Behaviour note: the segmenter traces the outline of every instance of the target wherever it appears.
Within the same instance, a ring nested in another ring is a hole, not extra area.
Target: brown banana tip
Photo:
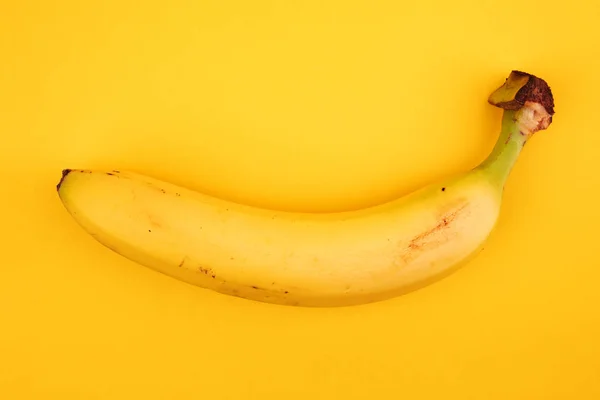
[[[59,182],[56,186],[57,191],[61,189],[60,188],[63,182],[66,177],[72,170],[70,169],[64,169],[63,171],[62,169],[62,174],[61,178]]]
[[[554,101],[552,92],[547,82],[540,78],[531,74],[517,70],[513,70],[502,86],[495,90],[490,96],[488,100],[490,104],[508,110],[517,110],[522,108],[527,102],[540,104],[550,116],[554,115]]]

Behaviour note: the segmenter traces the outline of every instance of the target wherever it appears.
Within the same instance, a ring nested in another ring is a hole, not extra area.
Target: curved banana
[[[293,213],[261,209],[216,198],[133,172],[84,170],[65,170],[57,189],[64,206],[77,222],[100,243],[129,259],[173,277],[217,292],[270,303],[300,306],[347,306],[388,299],[429,284],[452,272],[476,255],[495,225],[500,209],[504,184],[524,144],[534,132],[549,127],[554,112],[552,94],[544,81],[530,74],[513,71],[504,84],[489,97],[489,102],[504,109],[501,135],[490,156],[473,170],[425,187],[389,203],[355,211],[323,214]]]

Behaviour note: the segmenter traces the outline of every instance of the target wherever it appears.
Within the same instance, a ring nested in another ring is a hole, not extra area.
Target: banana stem
[[[531,136],[537,132],[548,128],[551,123],[554,112],[554,102],[552,93],[547,83],[543,80],[530,74],[513,70],[503,85],[492,93],[488,100],[490,104],[504,109],[501,132],[497,142],[489,156],[476,168],[486,173],[492,181],[500,187],[503,187],[524,146]]]
[[[477,168],[486,172],[491,179],[500,186],[504,185],[518,158],[524,145],[527,141],[528,137],[520,132],[519,125],[516,120],[516,116],[517,112],[512,110],[505,110],[503,116],[501,133],[492,151],[489,155]]]

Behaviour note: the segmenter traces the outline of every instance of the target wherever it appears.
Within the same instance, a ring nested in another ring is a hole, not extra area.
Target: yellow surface
[[[0,150],[2,266],[0,272],[0,399],[424,399],[600,399],[600,260],[598,241],[600,190],[598,110],[600,106],[600,7],[597,2],[401,1],[203,1],[141,2],[124,0],[107,2],[61,1],[3,1],[0,7]],[[497,136],[501,113],[485,101],[514,67],[538,75],[551,83],[558,111],[552,126],[529,143],[508,182],[501,218],[483,253],[459,273],[412,295],[368,306],[324,310],[277,307],[214,294],[165,277],[121,258],[87,236],[65,212],[54,190],[62,168],[94,167],[137,170],[233,200],[289,210],[341,210],[383,202],[439,177],[471,167],[486,156]]]

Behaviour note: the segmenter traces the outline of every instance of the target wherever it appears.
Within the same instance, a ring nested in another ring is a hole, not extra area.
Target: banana
[[[57,187],[58,194],[65,208],[84,230],[105,246],[128,259],[172,277],[219,293],[272,304],[312,307],[350,306],[389,299],[426,286],[452,273],[475,257],[496,225],[500,210],[505,182],[525,143],[534,133],[550,126],[554,112],[553,96],[545,81],[527,73],[512,71],[504,84],[490,95],[488,102],[504,109],[501,133],[493,150],[485,160],[473,169],[425,186],[396,200],[359,210],[333,213],[295,213],[258,208],[217,198],[131,171],[109,171],[86,169],[66,169]]]

